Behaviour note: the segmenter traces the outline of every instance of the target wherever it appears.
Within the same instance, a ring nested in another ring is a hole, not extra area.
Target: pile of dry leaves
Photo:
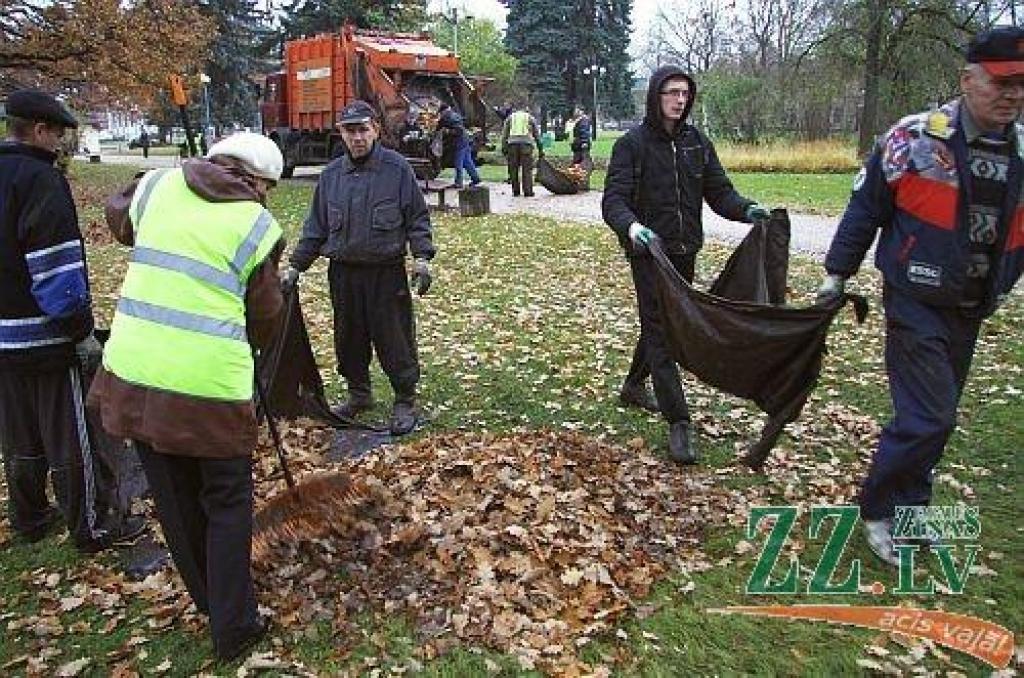
[[[347,467],[355,483],[370,488],[370,498],[346,517],[335,516],[331,522],[334,532],[322,538],[278,548],[261,561],[258,580],[284,628],[331,620],[343,638],[346,620],[365,610],[403,614],[415,623],[426,660],[458,642],[513,653],[523,666],[572,673],[577,650],[595,634],[605,631],[649,593],[654,582],[693,557],[697,558],[702,529],[729,514],[737,497],[715,485],[713,477],[688,473],[645,450],[640,440],[628,447],[608,445],[579,434],[527,432],[501,437],[485,434],[444,434],[408,446],[387,448]]]

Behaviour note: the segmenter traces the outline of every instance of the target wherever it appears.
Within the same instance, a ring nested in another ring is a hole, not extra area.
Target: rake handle
[[[257,395],[259,399],[259,403],[267,422],[279,461],[287,486],[291,489],[295,488],[296,483],[287,463],[287,459],[282,440],[274,418],[269,406],[269,399],[266,394],[264,386],[257,372],[255,382]]]

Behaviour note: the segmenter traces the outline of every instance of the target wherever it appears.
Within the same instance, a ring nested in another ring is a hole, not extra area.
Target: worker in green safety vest
[[[233,659],[265,633],[266,625],[258,613],[250,569],[253,500],[252,455],[258,436],[253,400],[253,349],[267,346],[275,335],[283,305],[276,269],[284,246],[281,228],[265,206],[268,191],[279,180],[284,162],[276,144],[259,134],[239,133],[214,144],[206,158],[186,161],[181,168],[152,170],[108,201],[106,217],[115,238],[133,248],[100,368],[89,396],[90,404],[99,410],[104,428],[112,435],[134,440],[153,493],[158,516],[173,559],[199,611],[209,615],[215,653],[223,660]]]
[[[533,172],[534,166],[533,149],[536,145],[539,157],[544,157],[537,122],[522,104],[504,120],[501,138],[501,149],[506,158],[514,196],[524,195],[528,197],[533,196]]]

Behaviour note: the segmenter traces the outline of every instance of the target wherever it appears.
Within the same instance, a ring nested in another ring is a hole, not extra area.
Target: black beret
[[[42,91],[31,89],[22,89],[11,93],[7,98],[6,111],[8,115],[34,121],[40,121],[71,128],[78,128],[78,122],[69,110],[60,102],[52,96]]]
[[[345,107],[340,113],[338,119],[339,124],[354,124],[367,122],[377,119],[376,111],[366,102],[362,100],[354,100]]]

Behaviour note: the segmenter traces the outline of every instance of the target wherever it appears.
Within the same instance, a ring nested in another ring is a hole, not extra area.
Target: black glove
[[[414,260],[411,282],[416,292],[417,296],[424,296],[430,288],[432,281],[428,260],[418,258]]]
[[[76,356],[83,371],[91,373],[97,370],[102,359],[102,346],[93,333],[89,335],[75,345]]]
[[[280,276],[280,284],[282,293],[288,294],[296,287],[300,274],[300,273],[296,268],[289,266]]]

